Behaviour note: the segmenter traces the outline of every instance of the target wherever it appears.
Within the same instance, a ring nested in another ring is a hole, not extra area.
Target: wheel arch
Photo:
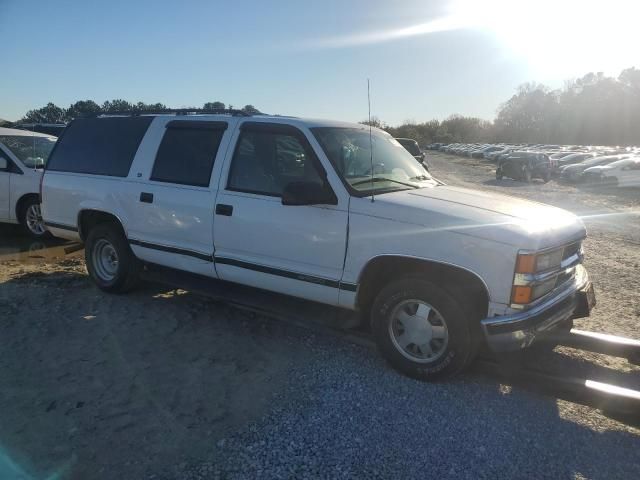
[[[418,275],[439,285],[454,295],[465,294],[473,299],[472,308],[484,318],[487,314],[491,299],[488,286],[479,274],[465,267],[443,261],[393,254],[386,254],[374,257],[368,261],[359,275],[356,302],[357,307],[363,312],[367,312],[376,296],[383,287],[392,281],[406,275]]]
[[[78,230],[78,234],[83,242],[85,241],[89,231],[97,225],[107,223],[114,223],[120,227],[125,237],[127,237],[125,228],[123,223],[119,216],[113,213],[98,209],[90,208],[86,208],[79,211],[77,220]]]
[[[25,204],[29,199],[33,198],[39,201],[39,194],[37,193],[29,192],[24,194],[20,197],[16,203],[15,208],[15,217],[17,221],[21,221],[21,212]]]

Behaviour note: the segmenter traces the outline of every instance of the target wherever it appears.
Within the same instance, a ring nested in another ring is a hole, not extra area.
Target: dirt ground
[[[148,284],[126,296],[105,295],[95,288],[87,278],[82,251],[65,255],[65,244],[54,240],[35,242],[20,236],[16,228],[0,226],[0,438],[0,478],[145,478],[150,470],[159,471],[190,459],[215,459],[210,447],[268,413],[298,364],[305,361],[312,335],[264,318],[255,318],[219,303],[186,292]],[[431,153],[432,173],[448,183],[502,192],[566,208],[582,216],[590,232],[586,247],[586,265],[596,286],[598,305],[592,316],[577,322],[578,328],[640,338],[640,192],[589,191],[552,182],[527,184],[508,180],[495,181],[490,163]],[[563,349],[548,362],[568,361],[576,371],[596,366],[601,376],[617,376],[621,383],[640,389],[640,370],[621,359]]]

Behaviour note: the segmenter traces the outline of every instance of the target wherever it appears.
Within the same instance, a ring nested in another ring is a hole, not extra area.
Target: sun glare
[[[451,15],[469,28],[476,28],[490,31],[498,37],[502,45],[514,55],[523,59],[535,70],[543,74],[569,75],[573,72],[600,71],[617,74],[621,69],[631,66],[640,59],[637,48],[640,38],[637,22],[640,6],[638,2],[626,0],[482,0],[452,0]]]
[[[546,78],[565,78],[590,71],[601,71],[608,74],[617,74],[623,69],[637,64],[640,60],[637,47],[640,42],[640,30],[637,26],[640,10],[640,2],[630,0],[450,0],[446,14],[442,16],[401,28],[360,32],[353,34],[317,39],[299,46],[304,49],[342,48],[374,44],[454,30],[471,29],[486,31],[496,36],[505,53],[523,61],[536,73]]]

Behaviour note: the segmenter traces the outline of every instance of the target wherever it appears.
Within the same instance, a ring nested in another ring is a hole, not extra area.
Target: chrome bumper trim
[[[553,329],[557,324],[572,317],[577,306],[577,293],[589,284],[589,278],[585,268],[579,267],[573,283],[564,291],[526,311],[487,318],[480,321],[488,344],[493,351],[507,351],[520,349],[529,346],[537,335],[542,332]]]

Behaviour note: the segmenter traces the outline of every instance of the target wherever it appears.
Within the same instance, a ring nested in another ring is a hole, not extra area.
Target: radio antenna
[[[368,108],[368,113],[369,133],[370,155],[370,163],[371,185],[371,202],[374,202],[374,180],[373,155],[372,134],[371,111],[370,88],[370,81],[371,80],[367,79],[367,86]]]

